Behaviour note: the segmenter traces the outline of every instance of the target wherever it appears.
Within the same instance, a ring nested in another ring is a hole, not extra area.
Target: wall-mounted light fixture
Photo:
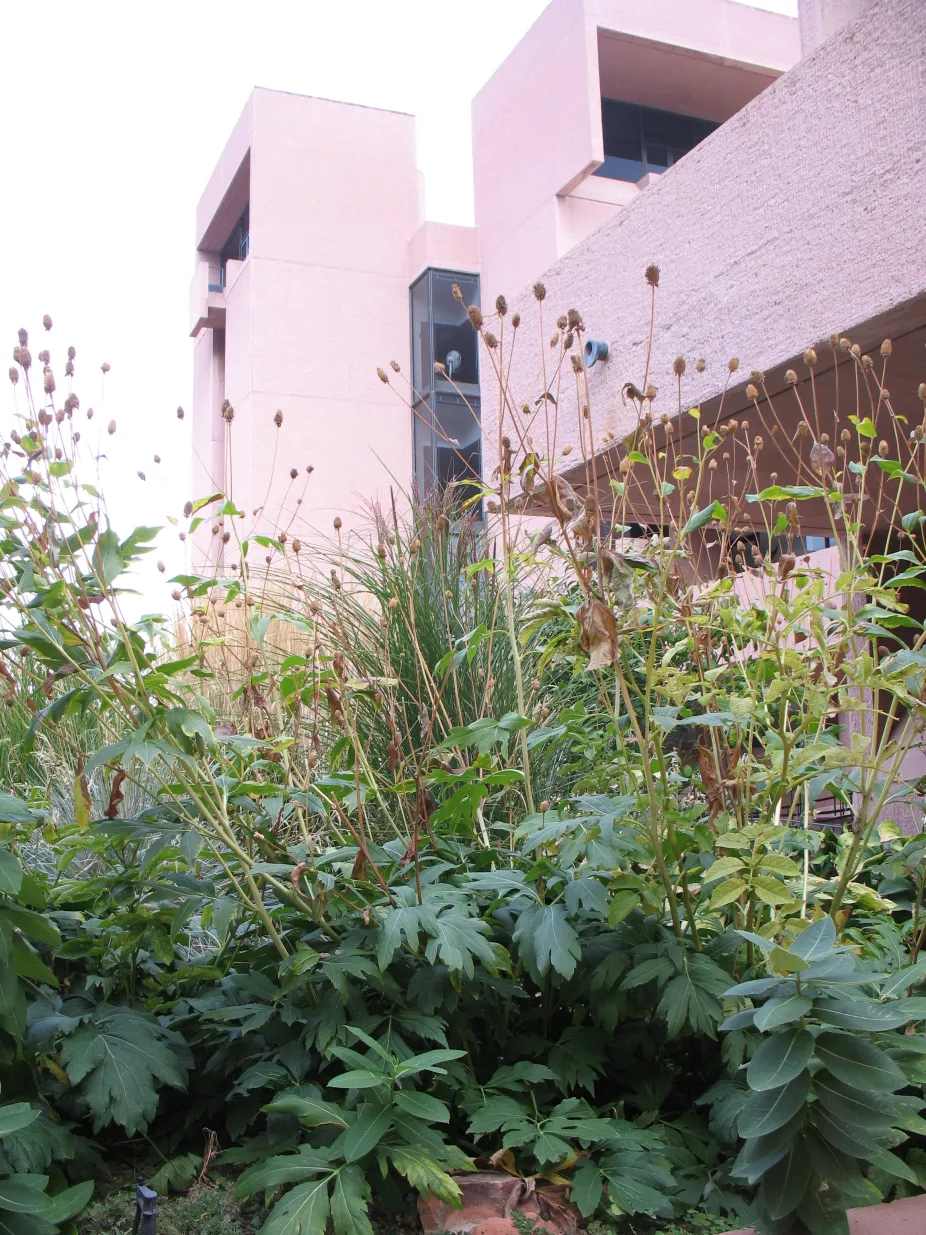
[[[586,368],[590,368],[594,366],[596,362],[600,360],[604,361],[608,358],[609,350],[609,346],[607,342],[594,339],[587,339],[584,346],[584,355]]]

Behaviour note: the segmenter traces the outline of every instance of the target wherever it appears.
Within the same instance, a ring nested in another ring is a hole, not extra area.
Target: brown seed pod
[[[390,360],[390,367],[397,373],[401,371],[398,362],[394,360]]]
[[[882,343],[880,349],[880,353],[882,357],[887,358],[891,356],[892,352],[892,343],[890,339],[885,339]]]
[[[298,475],[298,470],[294,467],[290,469],[290,479],[296,479]]]
[[[44,314],[42,321],[43,325],[46,331],[51,331],[53,324],[52,319],[49,314]]]
[[[107,362],[103,362],[100,367],[104,375],[111,371],[111,365]]]
[[[789,385],[796,386],[799,380],[796,372],[792,369],[787,369],[785,376],[785,380]]]
[[[283,412],[279,409],[274,413],[273,421],[276,427],[279,428],[282,426],[283,420]]]
[[[340,530],[343,525],[342,520],[340,516],[335,516],[333,522],[333,526],[336,531]]]
[[[156,562],[157,568],[160,573],[165,573],[166,567],[163,561],[159,560]]]
[[[657,264],[651,264],[646,267],[645,274],[646,282],[653,288],[659,287],[660,269]]]
[[[500,317],[504,317],[508,311],[508,305],[505,296],[500,294],[496,299],[496,311]]]
[[[686,359],[682,356],[677,356],[673,362],[673,372],[678,376],[682,376],[686,370]]]
[[[483,324],[483,318],[480,307],[476,305],[471,305],[467,310],[467,315],[474,328],[478,330],[482,328]]]
[[[110,435],[114,435],[116,431],[116,424],[115,420],[111,420],[107,427],[107,433]]]
[[[696,362],[696,369],[698,373],[703,373],[706,368],[706,362],[704,358],[699,358]]]
[[[533,285],[532,291],[535,298],[538,302],[542,302],[546,297],[547,294],[545,285],[539,281]]]
[[[8,371],[9,375],[9,379],[14,386],[18,383],[19,379],[19,372],[16,368],[11,366]]]
[[[512,314],[511,323],[513,328],[516,329],[520,326],[521,321],[521,317],[520,313],[516,311],[516,312]]]
[[[176,413],[177,419],[182,420],[184,419],[185,414],[184,410],[182,406],[177,406]]]
[[[389,378],[387,374],[381,367],[377,367],[376,371],[379,378],[384,384],[389,384]]]

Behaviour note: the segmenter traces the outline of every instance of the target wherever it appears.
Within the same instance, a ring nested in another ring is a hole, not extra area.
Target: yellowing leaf
[[[86,774],[81,773],[74,779],[74,803],[75,821],[79,831],[84,832],[88,829],[90,822],[90,813],[92,806]]]

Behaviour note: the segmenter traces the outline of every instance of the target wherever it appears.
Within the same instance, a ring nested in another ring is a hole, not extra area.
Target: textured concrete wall
[[[727,358],[738,355],[744,382],[751,366],[770,371],[833,330],[844,331],[926,294],[922,220],[926,189],[926,7],[921,0],[875,0],[861,18],[784,76],[659,179],[652,187],[549,269],[533,272],[547,284],[546,322],[572,306],[581,310],[590,335],[609,341],[611,357],[588,373],[598,430],[629,431],[635,418],[620,397],[624,382],[644,380],[651,296],[643,278],[647,262],[662,267],[650,378],[661,392],[656,411],[675,412],[674,356],[685,355],[689,363],[682,394],[684,405],[716,395],[727,380]],[[516,406],[540,394],[538,349],[534,341],[537,307],[529,293],[507,288],[509,303],[522,310],[527,337],[518,344],[510,371]],[[560,403],[560,443],[578,442],[577,399],[566,382]],[[495,465],[492,411],[485,402],[487,476]],[[692,361],[705,356],[708,369],[699,382]]]
[[[829,38],[859,16],[871,0],[799,0],[798,11],[802,56],[810,55]]]

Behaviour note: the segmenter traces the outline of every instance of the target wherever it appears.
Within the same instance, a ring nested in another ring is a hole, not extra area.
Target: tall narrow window
[[[461,502],[466,497],[466,482],[481,479],[481,434],[478,366],[478,337],[467,316],[467,306],[479,303],[479,276],[429,268],[420,277],[410,290],[413,386],[413,434],[416,490],[419,497],[450,490]],[[462,302],[453,295],[454,283],[461,289]]]

